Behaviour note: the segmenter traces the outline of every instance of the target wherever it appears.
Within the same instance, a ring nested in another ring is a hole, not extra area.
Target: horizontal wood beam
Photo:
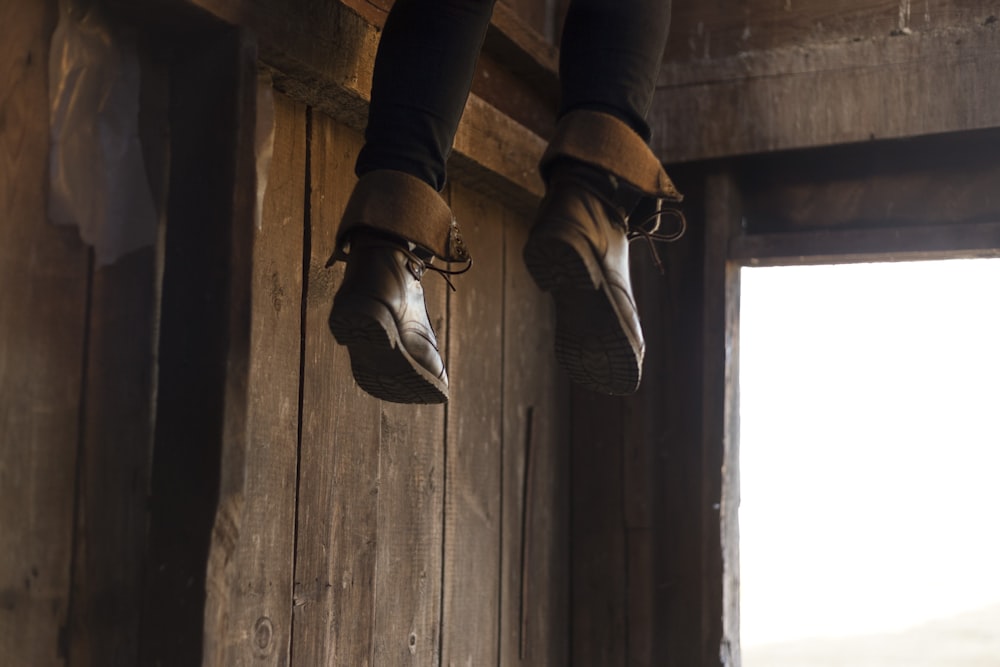
[[[872,38],[743,53],[719,59],[666,63],[660,76],[651,124],[654,129],[654,149],[665,162],[685,162],[749,154],[996,127],[1000,125],[1000,30],[995,22],[933,32],[889,35]]]
[[[1000,257],[1000,223],[985,223],[942,225],[868,229],[834,230],[744,235],[734,237],[729,243],[729,257],[731,261],[747,266],[764,266],[925,260],[938,259]]]
[[[340,2],[329,0],[143,0],[143,12],[122,0],[113,0],[132,15],[173,15],[176,26],[178,16],[189,16],[193,8],[225,23],[247,29],[257,37],[261,64],[273,72],[275,88],[358,131],[366,125],[372,74],[380,29]],[[545,146],[545,140],[478,96],[471,96],[458,131],[448,171],[453,179],[489,195],[505,200],[514,210],[527,211],[535,209],[544,189],[536,168]],[[527,38],[496,39],[505,49],[525,51]],[[550,68],[553,54],[539,51],[535,55]],[[519,66],[528,67],[533,56],[523,55]]]

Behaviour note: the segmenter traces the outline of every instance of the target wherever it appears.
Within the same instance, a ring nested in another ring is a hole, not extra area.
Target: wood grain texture
[[[672,63],[695,62],[732,56],[744,53],[851,40],[895,34],[934,32],[957,27],[981,25],[996,9],[976,0],[928,0],[916,3],[905,0],[780,0],[750,0],[735,7],[724,7],[718,3],[674,2],[670,40],[665,60]]]
[[[70,662],[75,665],[126,666],[137,664],[143,569],[147,527],[146,510],[152,449],[156,294],[156,252],[150,248],[133,252],[109,266],[96,269],[93,278],[85,405],[80,461],[70,633]]]
[[[70,592],[75,482],[86,343],[89,257],[73,230],[53,228],[46,220],[47,158],[49,144],[47,70],[49,40],[55,17],[55,2],[7,2],[0,5],[0,23],[6,27],[0,46],[0,361],[0,565],[0,663],[45,666],[64,664],[68,648],[67,619]]]
[[[275,141],[260,225],[254,239],[248,421],[248,445],[244,456],[243,487],[222,503],[231,503],[238,512],[234,548],[227,566],[233,573],[221,583],[226,589],[209,592],[217,597],[217,619],[207,624],[206,664],[233,665],[288,665],[290,652],[299,407],[299,383],[306,141],[306,111],[304,107],[278,95],[275,100]]]
[[[842,41],[751,52],[692,63],[667,63],[662,71],[651,120],[654,131],[654,149],[666,162],[682,162],[745,154],[967,130],[1000,126],[1000,82],[994,74],[1000,64],[1000,31],[995,24],[969,23],[934,31],[895,36],[866,36],[858,41]]]
[[[570,529],[569,500],[569,384],[557,365],[554,354],[554,307],[548,294],[540,292],[527,272],[522,256],[531,220],[504,210],[505,223],[504,342],[502,537],[501,548],[500,665],[564,665],[569,663]]]
[[[625,504],[633,527],[629,533],[629,641],[635,656],[649,656],[653,665],[700,665],[704,651],[702,637],[702,577],[714,575],[703,567],[703,462],[701,442],[702,330],[702,292],[699,286],[704,265],[704,216],[700,209],[705,199],[702,175],[677,170],[671,174],[686,197],[684,207],[690,230],[679,242],[658,246],[665,267],[662,275],[642,246],[635,245],[632,261],[635,293],[647,344],[642,384],[637,394],[627,400],[628,417],[623,427],[626,451],[630,453],[625,470],[631,485],[646,481],[648,492]],[[641,464],[645,460],[651,468],[644,473]],[[638,614],[637,623],[632,623],[632,614]],[[651,530],[642,528],[648,519]]]
[[[729,257],[740,264],[752,266],[765,266],[890,261],[914,261],[953,258],[983,258],[1000,256],[1000,223],[972,223],[971,224],[929,225],[906,229],[892,228],[827,230],[748,235],[736,237],[730,242]]]
[[[448,359],[451,393],[447,417],[445,493],[443,606],[441,664],[445,665],[496,665],[498,657],[501,509],[501,435],[503,302],[503,219],[494,203],[467,189],[453,184],[451,191],[451,204],[476,263],[473,271],[461,277],[460,290],[450,295]]]
[[[444,490],[445,407],[405,405],[382,402],[381,435],[379,454],[378,535],[375,582],[375,665],[440,665]],[[443,353],[447,355],[447,284],[436,275],[428,273],[422,281],[429,314]]]
[[[230,24],[243,26],[258,35],[263,63],[274,70],[276,87],[358,131],[365,127],[372,72],[380,30],[342,4],[313,0],[298,0],[294,3],[262,2],[249,3],[243,0],[171,0],[173,4],[194,5]],[[489,193],[500,193],[526,210],[537,204],[543,189],[536,167],[545,146],[543,140],[476,95],[472,95],[456,137],[454,158],[451,167],[453,179]]]
[[[329,269],[324,266],[334,247],[335,233],[348,198],[356,180],[352,166],[363,141],[357,133],[316,112],[312,116],[309,168],[311,188],[309,223],[309,265],[305,299],[305,345],[302,385],[302,424],[295,564],[292,660],[295,665],[334,665],[348,667],[374,664],[375,573],[377,554],[381,407],[379,401],[362,392],[353,381],[347,350],[337,345],[329,331],[327,321],[333,297],[344,275],[342,262]]]
[[[662,406],[658,405],[664,386],[661,368],[664,351],[657,338],[658,329],[667,323],[640,310],[644,334],[648,339],[642,380],[638,393],[623,400],[624,417],[622,427],[622,517],[624,528],[626,557],[625,612],[628,624],[626,637],[628,665],[647,666],[662,664],[655,656],[658,634],[656,608],[657,589],[653,584],[657,578],[659,567],[655,560],[655,546],[660,528],[656,514],[656,446],[662,443],[654,435],[662,413]],[[633,273],[655,274],[657,269],[649,270],[651,261],[646,248],[636,243],[630,250]],[[655,279],[646,282],[646,294],[635,293],[637,306],[642,295],[654,308],[663,296],[660,286]],[[636,282],[634,289],[638,290],[640,283]]]
[[[189,664],[200,660],[206,639],[205,624],[214,621],[216,608],[205,606],[232,575],[224,569],[235,546],[236,504],[219,504],[220,497],[233,498],[242,484],[246,439],[247,375],[249,355],[251,259],[255,194],[253,148],[256,71],[252,46],[239,32],[228,30],[191,39],[171,64],[171,167],[158,360],[157,412],[149,505],[149,531],[140,645],[140,663]]]
[[[740,666],[739,624],[738,557],[739,458],[738,453],[738,358],[739,267],[728,259],[729,242],[738,233],[741,217],[741,201],[735,178],[730,172],[710,174],[706,182],[703,340],[702,433],[701,448],[703,459],[704,480],[701,515],[703,542],[702,587],[702,665]]]
[[[930,136],[898,141],[887,141],[746,159],[739,167],[739,184],[745,200],[744,232],[748,234],[845,228],[908,227],[924,225],[978,223],[1000,220],[1000,170],[995,157],[1000,148],[1000,131],[994,130]]]
[[[628,665],[628,545],[624,522],[623,435],[624,406],[621,398],[602,395],[574,386],[572,390],[572,503],[571,507],[572,593],[571,664],[583,666]]]

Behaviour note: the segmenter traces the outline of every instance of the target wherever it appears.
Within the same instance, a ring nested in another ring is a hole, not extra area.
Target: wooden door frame
[[[739,337],[740,271],[742,267],[1000,257],[1000,200],[990,192],[990,184],[1000,182],[1000,168],[991,157],[1000,145],[1000,131],[986,130],[745,158],[741,160],[681,167],[679,174],[694,173],[703,185],[704,205],[702,364],[703,369],[701,442],[705,476],[702,501],[705,568],[703,585],[703,664],[738,667],[741,663],[739,644]],[[810,223],[811,215],[822,219],[819,227]],[[900,215],[892,212],[901,202],[905,210]]]

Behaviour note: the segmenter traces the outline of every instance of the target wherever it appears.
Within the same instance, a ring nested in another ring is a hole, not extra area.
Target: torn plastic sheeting
[[[133,39],[112,29],[96,6],[76,0],[61,0],[58,23],[52,40],[49,63],[50,99],[50,172],[49,219],[56,224],[77,225],[84,242],[93,246],[98,264],[110,264],[129,252],[153,244],[156,238],[157,214],[145,169],[138,129],[140,67]]]

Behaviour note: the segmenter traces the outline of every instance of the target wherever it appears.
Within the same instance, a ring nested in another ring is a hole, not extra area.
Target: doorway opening
[[[892,667],[983,667],[996,664],[1000,648],[1000,372],[1000,259],[741,268],[739,332],[740,620],[743,667]]]

